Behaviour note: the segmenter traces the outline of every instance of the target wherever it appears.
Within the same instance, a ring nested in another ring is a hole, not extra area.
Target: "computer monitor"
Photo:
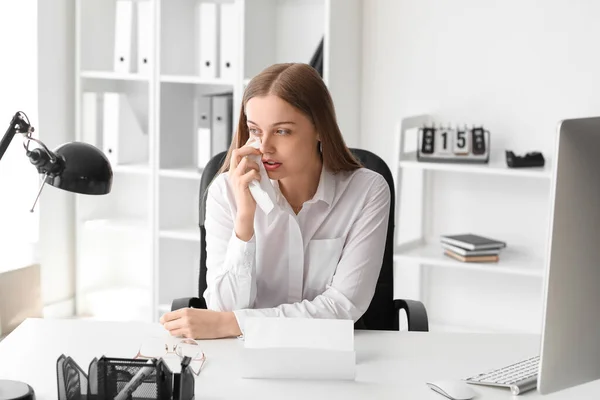
[[[600,378],[600,117],[562,120],[559,124],[553,177],[551,187],[549,243],[544,287],[545,292],[543,325],[537,390],[543,395]]]

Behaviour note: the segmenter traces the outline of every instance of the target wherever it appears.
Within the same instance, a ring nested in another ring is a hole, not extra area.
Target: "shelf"
[[[536,277],[543,277],[544,273],[544,265],[543,261],[528,254],[517,251],[508,247],[500,251],[500,260],[496,263],[466,263],[455,260],[445,255],[441,243],[427,243],[425,244],[419,244],[397,249],[394,255],[394,261],[400,261],[417,262],[423,264],[434,266],[447,267],[486,272],[516,275]]]
[[[162,169],[159,171],[159,175],[165,177],[179,178],[186,179],[200,180],[203,172],[196,167],[182,167],[180,168],[174,168]]]
[[[114,173],[125,173],[143,175],[150,175],[150,169],[148,164],[132,164],[130,165],[116,165],[112,167]]]
[[[218,85],[226,85],[233,86],[233,82],[219,78],[203,78],[198,76],[174,75],[162,75],[160,79],[162,83],[170,83],[193,84]]]
[[[135,74],[129,73],[122,73],[110,71],[83,71],[79,74],[81,78],[95,79],[114,80],[139,81],[145,81],[149,83],[150,77],[146,75]]]
[[[147,220],[143,219],[123,218],[112,218],[110,219],[97,219],[87,220],[83,222],[84,226],[89,229],[102,229],[124,231],[147,231],[150,227]]]
[[[200,242],[200,234],[199,227],[195,226],[190,226],[190,227],[167,229],[161,229],[159,234],[161,238],[166,238]]]
[[[517,168],[515,169],[506,167],[506,161],[499,154],[495,157],[492,155],[488,164],[445,163],[443,162],[425,162],[417,161],[416,157],[416,153],[407,153],[399,163],[399,167],[417,169],[469,173],[495,175],[534,178],[547,179],[549,180],[552,176],[551,168],[547,159],[545,167],[525,168]]]

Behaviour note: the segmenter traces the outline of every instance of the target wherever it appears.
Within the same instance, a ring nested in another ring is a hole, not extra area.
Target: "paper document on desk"
[[[247,378],[323,379],[328,380],[354,380],[355,374],[354,326],[352,320],[337,320],[294,318],[263,318],[246,318],[244,336],[245,344],[242,360],[242,377]]]

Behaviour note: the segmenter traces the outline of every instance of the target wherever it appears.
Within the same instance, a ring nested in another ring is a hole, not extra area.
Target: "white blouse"
[[[245,317],[302,317],[358,320],[367,309],[372,299],[382,264],[388,224],[390,193],[388,184],[381,175],[366,168],[334,174],[323,168],[317,190],[313,198],[305,203],[297,216],[279,190],[277,181],[272,181],[277,195],[277,206],[267,215],[258,206],[255,214],[254,235],[247,243],[237,238],[234,229],[236,202],[226,174],[219,175],[209,187],[206,210],[207,288],[203,295],[210,310],[233,311],[243,333]]]

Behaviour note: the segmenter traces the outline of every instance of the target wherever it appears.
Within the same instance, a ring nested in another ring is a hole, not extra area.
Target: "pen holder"
[[[93,359],[86,374],[73,359],[62,354],[57,361],[58,400],[73,400],[77,399],[98,400],[192,400],[194,396],[194,376],[187,364],[182,364],[182,373],[173,373],[162,359],[147,360],[100,357],[100,359]]]
[[[154,361],[132,359],[110,358],[101,357],[95,364],[93,360],[90,365],[89,382],[89,393],[94,394],[96,387],[98,399],[130,400],[145,399],[172,399],[172,373],[162,360]],[[128,390],[127,385],[136,385]]]

